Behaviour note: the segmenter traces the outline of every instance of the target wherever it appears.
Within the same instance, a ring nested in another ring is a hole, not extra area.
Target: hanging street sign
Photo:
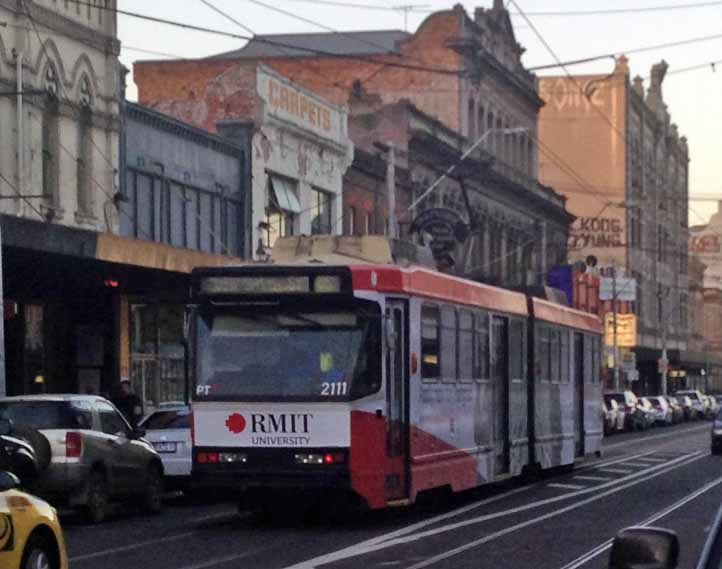
[[[611,277],[602,277],[600,281],[599,295],[601,300],[615,300],[615,296],[617,301],[636,301],[636,294],[637,286],[636,279],[625,277],[617,277],[615,284],[615,279]]]
[[[469,232],[468,226],[463,220],[459,214],[451,210],[442,208],[433,208],[421,212],[413,221],[411,227],[411,233],[426,233],[431,239],[429,245],[434,255],[438,255],[450,252],[458,243],[462,243],[468,238]]]
[[[637,317],[633,314],[618,314],[616,316],[616,325],[617,347],[634,347],[637,342]],[[614,331],[615,325],[613,313],[605,313],[605,345],[610,346],[614,346]]]

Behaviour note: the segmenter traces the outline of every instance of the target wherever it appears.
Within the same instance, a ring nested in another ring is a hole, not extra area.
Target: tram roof
[[[421,267],[412,267],[406,268],[391,266],[365,265],[350,265],[354,290],[368,290],[389,293],[401,293],[490,309],[502,312],[526,316],[528,312],[526,298],[524,294],[495,287],[442,273]]]
[[[562,305],[554,303],[538,298],[533,298],[534,314],[537,319],[573,328],[587,331],[599,334],[603,333],[603,327],[600,319],[596,315],[581,311]]]

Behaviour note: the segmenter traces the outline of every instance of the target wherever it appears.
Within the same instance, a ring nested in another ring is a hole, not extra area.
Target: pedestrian
[[[112,401],[117,408],[124,416],[134,429],[142,417],[142,404],[140,398],[132,392],[130,381],[126,379],[121,381],[120,385],[120,389],[117,395]]]

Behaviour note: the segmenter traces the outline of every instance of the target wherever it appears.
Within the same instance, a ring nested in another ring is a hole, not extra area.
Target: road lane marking
[[[673,431],[668,433],[646,437],[637,438],[624,441],[609,445],[603,445],[602,449],[607,450],[629,445],[631,443],[643,443],[649,441],[678,436],[703,430],[709,429],[709,425],[701,425],[703,426],[698,426],[687,429],[677,431]]]
[[[617,474],[629,474],[635,471],[631,470],[618,468],[602,468],[598,470],[599,472]]]
[[[275,546],[265,546],[245,551],[245,552],[237,554],[209,560],[195,564],[180,567],[177,569],[208,569],[208,568],[240,560],[273,548]]]
[[[497,512],[458,522],[409,536],[414,531],[435,523],[442,517],[447,518],[457,515],[452,512],[431,520],[424,521],[366,541],[286,567],[285,569],[315,569],[320,566],[380,550],[460,528],[519,513],[593,492],[597,492],[614,485],[613,492],[650,479],[696,460],[703,458],[702,454],[698,452],[684,455],[665,464],[652,467],[645,471],[640,471],[595,487],[568,493],[564,495],[534,502],[503,511]],[[608,491],[600,494],[595,494],[594,499],[598,499],[610,493]],[[459,509],[468,511],[477,507],[473,505]]]
[[[650,525],[663,518],[697,498],[708,491],[722,483],[722,477],[719,477],[701,488],[684,497],[678,501],[644,521],[635,525],[640,526],[645,526]],[[610,548],[613,542],[613,538],[605,541],[577,558],[560,569],[576,569],[590,561]]]
[[[646,463],[640,462],[629,462],[629,461],[621,464],[621,466],[642,467],[648,468],[651,465]]]
[[[666,462],[668,459],[649,457],[643,457],[643,458],[636,459],[640,461],[640,462],[644,462],[657,463]]]
[[[596,469],[601,467],[614,465],[629,460],[635,460],[645,456],[653,454],[653,451],[649,451],[644,453],[640,453],[635,455],[619,457],[607,460],[582,464],[582,465],[574,469],[575,472],[580,472],[592,469]]]
[[[610,477],[600,476],[582,475],[578,475],[573,477],[575,479],[590,481],[609,481],[614,479]]]
[[[452,549],[416,564],[409,567],[406,569],[423,569],[440,561],[443,561],[478,546],[543,521],[571,511],[637,484],[666,473],[667,471],[680,466],[685,466],[703,458],[705,455],[697,455],[683,464],[672,467],[655,473],[649,477],[643,480],[636,480],[622,486],[618,486],[600,494],[595,495],[581,501],[515,525],[493,533],[486,536],[463,545]]]
[[[105,556],[112,555],[152,545],[174,541],[189,537],[195,534],[197,532],[186,532],[184,533],[166,537],[132,544],[125,546],[121,546],[92,553],[75,556],[69,559],[70,562],[78,562]]]
[[[552,488],[566,489],[577,490],[581,490],[587,488],[587,486],[581,485],[570,484],[558,483],[550,483],[546,486]]]

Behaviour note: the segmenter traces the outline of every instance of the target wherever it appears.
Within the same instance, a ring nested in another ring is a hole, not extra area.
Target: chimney
[[[644,79],[638,75],[633,78],[633,89],[640,97],[644,98]]]
[[[494,0],[493,9],[495,11],[502,11],[505,9],[503,0]]]
[[[651,108],[656,111],[663,101],[662,90],[662,84],[667,73],[668,65],[663,59],[662,61],[652,66],[651,71],[650,85],[647,96],[647,102],[650,107]]]
[[[629,75],[629,61],[627,57],[623,54],[617,58],[614,73],[617,75]]]

